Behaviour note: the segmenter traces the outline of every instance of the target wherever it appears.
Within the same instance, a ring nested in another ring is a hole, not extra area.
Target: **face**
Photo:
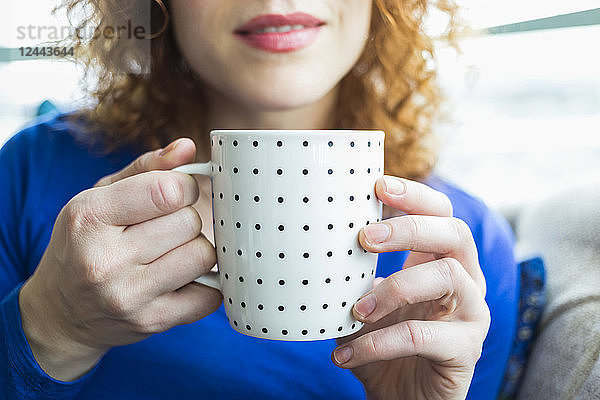
[[[316,102],[338,84],[345,74],[350,71],[360,56],[368,36],[371,14],[371,0],[172,0],[170,6],[177,43],[188,63],[202,81],[230,100],[255,110],[286,110]]]

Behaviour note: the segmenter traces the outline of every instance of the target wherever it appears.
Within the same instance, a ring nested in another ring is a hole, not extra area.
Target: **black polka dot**
[[[222,166],[219,166],[218,168],[219,172],[222,172]]]
[[[333,174],[333,170],[332,169],[328,169],[328,174],[331,174],[329,175]]]
[[[306,305],[301,305],[300,308],[301,311],[305,311],[307,309]]]
[[[346,276],[345,279],[345,281],[349,281],[350,280],[350,276]]]
[[[308,333],[308,331],[306,330],[302,330],[302,335],[307,335]]]
[[[381,146],[381,141],[379,141],[379,146]]]
[[[369,225],[370,221],[367,220],[366,223],[366,225]]]
[[[283,141],[277,141],[277,146],[280,147],[281,147],[283,143],[281,142]]]
[[[331,279],[330,278],[326,278],[325,281],[325,283],[330,283],[331,281]]]
[[[239,170],[237,169],[239,168],[235,167],[234,166],[233,171],[236,175],[237,174]]]
[[[348,304],[344,301],[344,302],[341,303],[341,306],[344,307]]]
[[[288,334],[288,331],[284,329],[284,330],[281,331],[284,336]]]
[[[354,147],[355,144],[354,141],[351,141],[350,144],[351,147]]]
[[[262,253],[259,251],[257,252],[256,253],[256,257],[258,258],[262,257]]]
[[[307,284],[308,286],[309,281],[306,279],[305,278],[302,282],[302,284],[306,286]]]
[[[220,199],[223,199],[224,196],[223,193],[220,193],[219,195]]]
[[[352,194],[349,198],[350,201],[354,201],[354,197]]]
[[[268,334],[268,329],[266,328],[262,328],[262,332],[266,334],[267,332]]]
[[[278,306],[278,310],[281,311],[281,312],[285,310],[285,307],[283,305],[279,305],[281,306]]]
[[[233,141],[233,146],[237,146],[238,145],[238,141],[236,140]]]
[[[320,333],[323,334],[325,333],[325,329],[320,329]]]
[[[285,257],[285,254],[281,252],[280,254],[279,252],[279,258],[282,259]]]
[[[309,226],[308,225],[304,225],[303,228],[304,231],[308,231],[309,230]]]
[[[329,196],[327,200],[329,201],[327,202],[332,202],[333,201],[333,197],[331,196]]]
[[[254,140],[256,141],[253,141],[253,145],[254,147],[258,147],[258,141]]]
[[[354,174],[354,169],[350,169],[349,173],[350,171],[350,174]]]
[[[279,225],[278,228],[279,231],[284,231],[284,229],[285,229],[283,225]]]
[[[366,253],[367,253],[367,250],[363,249],[363,252]]]
[[[220,225],[223,226],[224,225],[224,221],[222,220],[220,220]]]
[[[367,196],[367,200],[370,200],[371,197],[369,193]]]
[[[283,172],[282,169],[277,169],[277,173],[278,175],[282,175]]]
[[[236,228],[239,228],[237,229],[241,228],[241,224],[238,220],[238,222],[236,222]]]
[[[254,200],[255,202],[259,202],[260,201],[260,197],[258,196],[254,196]]]
[[[371,171],[371,170],[369,167],[367,170],[367,173],[370,173]]]
[[[342,326],[339,326],[338,329],[339,332],[341,332],[343,328]]]
[[[255,228],[256,230],[260,230],[261,229],[261,225],[259,224],[255,224]]]
[[[222,145],[222,141],[220,138],[218,143],[220,144],[218,145]]]
[[[332,257],[332,253],[333,255],[332,251],[328,251],[327,254],[328,257]]]
[[[281,286],[285,285],[285,280],[281,279],[278,281],[279,286],[280,285]]]
[[[371,147],[371,143],[372,142],[368,141],[368,147]]]
[[[349,228],[353,228],[354,225],[351,221],[349,224]]]
[[[364,272],[361,274],[361,278],[363,278],[364,280],[365,276],[365,273]]]
[[[240,249],[238,249],[237,254],[241,256],[242,254],[242,250]]]
[[[307,175],[308,174],[308,170],[307,169],[303,169],[302,173],[304,174],[302,175]]]
[[[259,310],[263,310],[264,308],[265,307],[261,304],[258,304],[257,307]]]
[[[263,282],[263,280],[259,278],[257,280],[257,284],[261,285]]]
[[[304,254],[303,252],[303,257],[305,258],[309,258],[309,253],[305,252]]]
[[[308,146],[308,141],[303,141],[303,146],[306,147]]]
[[[249,330],[251,330],[251,326],[250,325],[246,325],[246,329]]]
[[[212,197],[214,200],[214,193],[212,193]]]
[[[235,196],[234,194],[234,199],[237,201],[239,201],[239,196],[237,193]]]
[[[348,251],[348,255],[352,255],[352,249],[349,249]]]
[[[309,198],[308,197],[304,197],[303,200],[304,203],[308,203],[309,202]]]
[[[356,325],[354,322],[351,326],[351,329],[354,329]]]
[[[322,307],[323,309],[327,309],[328,308],[328,304],[323,304]]]
[[[283,203],[284,202],[284,198],[282,197],[278,197],[278,199],[277,199],[279,203]]]
[[[332,230],[334,226],[332,225],[334,224],[328,224],[328,230]]]
[[[230,298],[228,298],[228,301],[231,305],[232,303],[232,299]]]
[[[259,172],[260,171],[256,168],[253,169],[253,174],[257,175]]]
[[[374,270],[371,270],[371,275],[374,275]]]
[[[225,273],[225,279],[229,280],[227,279],[229,279],[228,273]]]
[[[246,303],[242,301],[240,304],[242,308],[245,308],[246,307]]]
[[[241,276],[240,275],[239,280],[242,284],[244,282],[244,278]]]
[[[237,328],[238,325],[238,322],[234,320],[234,324]]]

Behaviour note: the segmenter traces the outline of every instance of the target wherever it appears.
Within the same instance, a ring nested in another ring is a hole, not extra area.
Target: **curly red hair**
[[[433,40],[423,30],[424,19],[433,6],[447,15],[449,24],[443,37],[453,43],[459,25],[457,21],[457,7],[453,0],[439,0],[434,3],[424,0],[373,0],[373,8],[370,35],[363,53],[354,68],[341,81],[336,115],[338,128],[355,129],[377,129],[386,131],[385,152],[385,173],[420,180],[429,174],[438,158],[431,127],[443,96],[435,82],[436,72],[431,63],[434,59]],[[76,50],[76,60],[83,64],[88,75],[94,77],[95,86],[88,91],[96,101],[93,107],[76,113],[76,117],[84,116],[94,131],[103,133],[97,139],[101,141],[103,149],[109,153],[127,144],[135,144],[141,151],[161,147],[182,133],[208,140],[204,125],[205,116],[201,111],[205,102],[202,83],[193,73],[178,49],[170,25],[162,34],[150,41],[149,57],[135,45],[141,41],[112,40],[86,40],[79,34],[69,40]],[[148,6],[148,0],[65,0],[60,8],[65,9],[70,17],[82,10],[87,10],[85,17],[75,24],[76,32],[84,32],[112,21],[118,27],[118,20],[133,19],[140,7]],[[151,12],[151,27],[155,33],[163,28],[165,15],[158,3],[154,3]],[[132,65],[150,67],[145,71],[132,71]]]

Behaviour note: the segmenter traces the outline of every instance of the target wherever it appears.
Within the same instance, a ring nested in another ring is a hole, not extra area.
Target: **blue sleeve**
[[[484,215],[481,225],[473,233],[478,246],[480,264],[486,278],[487,291],[486,296],[486,301],[490,310],[491,322],[488,334],[484,342],[482,355],[476,366],[474,375],[467,398],[468,400],[495,399],[500,389],[514,340],[517,325],[519,293],[519,281],[517,264],[514,258],[514,240],[512,232],[507,222],[495,213],[489,211]]]
[[[23,207],[32,176],[29,172],[33,150],[30,145],[31,139],[41,127],[36,127],[20,133],[7,142],[0,150],[0,398],[25,400],[32,399],[58,399],[67,400],[75,397],[94,370],[74,382],[60,382],[47,375],[37,363],[32,353],[22,328],[18,297],[21,286],[28,277],[26,262],[28,249],[26,240],[28,227],[22,220],[24,212]]]

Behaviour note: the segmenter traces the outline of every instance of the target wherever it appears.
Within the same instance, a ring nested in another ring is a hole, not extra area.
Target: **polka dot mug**
[[[218,272],[211,272],[198,278],[197,282],[219,289],[223,293],[225,310],[232,328],[241,333],[259,338],[300,341],[326,339],[349,335],[359,330],[363,324],[353,318],[351,310],[354,303],[372,287],[378,255],[364,251],[358,241],[358,232],[364,225],[381,220],[382,204],[375,197],[374,182],[383,175],[384,147],[384,133],[380,131],[324,130],[218,130],[210,132],[211,162],[187,165],[174,169],[183,173],[208,175],[212,178],[213,216]]]

